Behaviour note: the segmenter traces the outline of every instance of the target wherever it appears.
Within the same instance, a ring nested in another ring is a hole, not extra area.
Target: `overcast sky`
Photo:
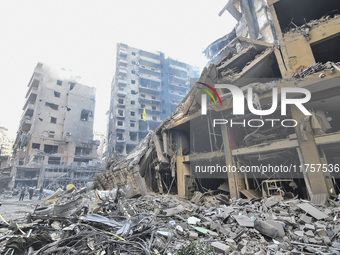
[[[106,118],[105,114],[109,107],[111,81],[114,76],[116,43],[122,42],[134,47],[152,51],[162,51],[166,55],[195,66],[204,67],[207,61],[202,52],[208,45],[220,37],[231,31],[235,24],[235,20],[227,12],[219,18],[218,14],[228,0],[102,0],[98,1],[90,0],[0,0],[0,125],[9,129],[8,134],[14,137],[16,133],[24,104],[27,86],[37,62],[43,62],[55,68],[71,69],[75,74],[82,77],[79,82],[86,85],[96,87],[96,105],[94,130],[106,133]]]

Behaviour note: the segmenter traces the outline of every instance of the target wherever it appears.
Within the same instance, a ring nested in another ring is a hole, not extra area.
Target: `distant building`
[[[3,127],[0,126],[0,156],[12,156],[12,149],[14,141],[14,139],[7,136],[7,129]]]
[[[38,62],[31,79],[28,85],[28,89],[22,115],[13,149],[15,159],[14,159],[12,172],[13,180],[12,186],[20,183],[25,185],[36,186],[42,185],[47,186],[52,183],[60,185],[66,184],[70,182],[84,181],[88,176],[92,176],[94,170],[88,168],[95,165],[97,160],[97,149],[99,142],[93,140],[93,116],[95,105],[95,88],[86,86],[77,82],[78,77],[74,76],[70,73],[61,69],[55,70],[44,64]]]
[[[111,98],[108,125],[108,151],[110,156],[114,152],[125,154],[133,150],[138,143],[147,135],[149,131],[158,127],[163,120],[170,116],[174,110],[186,95],[190,89],[190,78],[194,78],[199,76],[199,69],[171,58],[166,58],[162,52],[151,52],[131,47],[125,44],[117,43],[116,72],[112,82],[111,93]]]
[[[97,153],[99,161],[100,160],[102,160],[104,156],[104,154],[106,143],[106,135],[102,133],[96,132],[94,132],[94,140],[99,141],[99,145],[100,144],[97,149]]]

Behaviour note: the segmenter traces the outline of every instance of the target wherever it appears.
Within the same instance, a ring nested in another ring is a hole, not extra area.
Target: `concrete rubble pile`
[[[318,26],[323,23],[327,22],[333,18],[335,19],[339,17],[340,16],[338,14],[332,15],[328,15],[324,16],[319,19],[315,20],[311,20],[311,21],[301,26],[296,26],[292,20],[291,23],[294,27],[289,29],[289,30],[287,29],[289,33],[301,33],[305,38],[306,36],[306,40],[309,41],[311,40],[310,33],[311,28]]]
[[[58,191],[44,202],[44,206],[37,208],[27,216],[27,222],[1,222],[0,237],[0,250],[1,254],[138,254],[316,254],[340,254],[339,225],[340,202],[329,200],[329,205],[315,205],[307,201],[296,199],[279,201],[274,197],[248,200],[242,199],[229,199],[225,194],[210,195],[196,192],[190,201],[171,196],[151,195],[129,198],[124,197],[127,192],[118,188],[108,191],[102,191],[71,188],[67,191]]]

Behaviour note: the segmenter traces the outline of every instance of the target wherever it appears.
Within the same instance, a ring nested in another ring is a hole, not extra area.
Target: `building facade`
[[[74,172],[85,172],[86,167],[95,165],[97,157],[97,148],[99,143],[93,140],[93,125],[95,102],[95,88],[86,86],[77,82],[78,77],[74,76],[70,73],[64,70],[55,70],[44,64],[38,62],[31,79],[28,85],[28,89],[21,119],[16,139],[13,146],[14,162],[12,171],[13,181],[12,186],[20,183],[34,186],[47,185],[55,179],[65,180],[66,182],[79,174]]]
[[[125,44],[119,43],[117,46],[116,71],[111,88],[111,98],[108,125],[108,154],[110,155],[114,152],[125,154],[133,150],[136,146],[149,132],[159,126],[161,122],[169,116],[186,95],[190,89],[190,77],[198,77],[199,73],[196,69],[189,65],[179,61],[170,58],[166,58],[162,52],[151,52],[131,47]]]
[[[12,149],[14,141],[14,139],[10,137],[7,136],[7,129],[3,127],[0,126],[0,156],[12,156]]]

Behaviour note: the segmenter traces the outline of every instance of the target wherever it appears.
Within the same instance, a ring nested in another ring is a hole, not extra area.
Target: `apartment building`
[[[56,179],[64,185],[71,180],[75,182],[74,177],[79,176],[85,177],[80,173],[87,172],[84,176],[92,176],[86,168],[94,166],[97,159],[97,153],[98,141],[93,140],[93,116],[95,105],[95,88],[83,85],[78,82],[79,77],[75,76],[71,73],[62,69],[58,70],[54,69],[43,63],[38,63],[28,84],[28,89],[16,139],[13,146],[14,160],[12,172],[13,179],[12,184],[14,186],[20,182],[24,185],[37,186],[43,185],[46,186]]]
[[[1,127],[0,125],[0,156],[12,156],[12,148],[14,141],[14,139],[10,137],[9,138],[7,134],[7,130],[5,127]]]
[[[163,52],[152,52],[134,48],[120,42],[117,46],[116,71],[111,88],[111,99],[108,124],[108,149],[109,155],[115,152],[126,154],[133,150],[140,141],[147,135],[149,131],[158,127],[162,121],[168,117],[182,100],[190,89],[190,78],[198,77],[199,73],[197,69],[189,65],[171,58],[166,58]]]

